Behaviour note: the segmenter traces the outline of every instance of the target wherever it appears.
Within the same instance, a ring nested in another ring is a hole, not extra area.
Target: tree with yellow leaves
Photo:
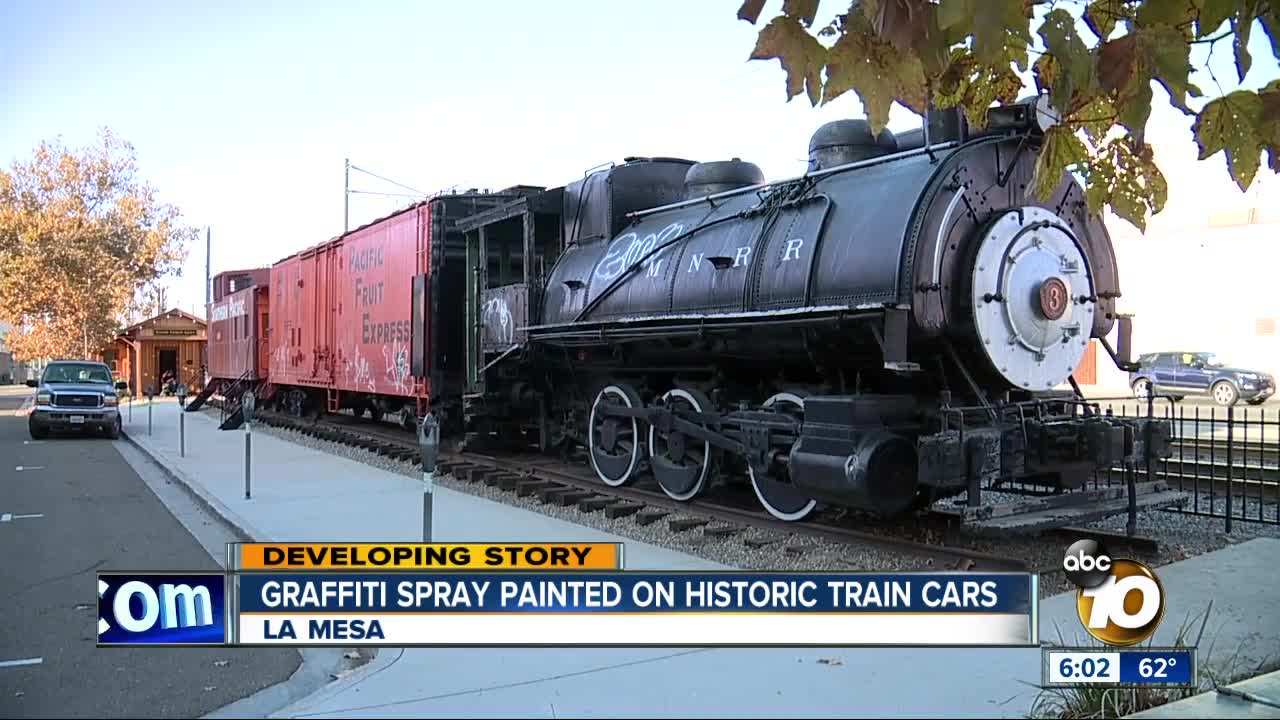
[[[1225,151],[1229,172],[1242,190],[1248,190],[1266,152],[1270,168],[1280,173],[1280,79],[1260,89],[1220,92],[1210,100],[1192,81],[1191,47],[1231,47],[1240,83],[1253,65],[1248,46],[1252,32],[1266,32],[1274,56],[1280,59],[1280,0],[855,0],[827,26],[815,27],[819,0],[783,0],[782,12],[761,29],[750,59],[778,59],[786,73],[787,100],[804,93],[813,105],[828,103],[850,90],[860,96],[874,133],[883,130],[894,101],[922,115],[930,104],[940,109],[962,107],[971,126],[983,127],[989,106],[1013,102],[1023,90],[1023,76],[1030,70],[1038,92],[1047,93],[1062,122],[1049,129],[1039,152],[1033,191],[1043,201],[1056,188],[1065,169],[1080,174],[1092,213],[1106,207],[1143,230],[1148,216],[1163,210],[1167,184],[1143,139],[1153,100],[1153,81],[1167,90],[1172,106],[1195,118],[1193,129],[1202,160]],[[756,24],[767,0],[744,0],[737,17]]]
[[[182,225],[179,210],[158,200],[156,190],[138,178],[134,147],[103,129],[97,145],[73,151],[64,147],[60,141],[42,142],[27,162],[15,161],[8,171],[0,170],[0,321],[12,324],[6,340],[18,360],[83,356],[108,343],[119,328],[118,320],[139,289],[168,274],[179,274],[187,243],[196,236],[196,229]]]

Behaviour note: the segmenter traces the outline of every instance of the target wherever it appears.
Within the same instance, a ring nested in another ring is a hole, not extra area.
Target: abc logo
[[[1109,645],[1126,646],[1137,644],[1153,635],[1163,616],[1164,606],[1163,589],[1158,578],[1147,566],[1137,560],[1113,558],[1099,542],[1086,539],[1072,544],[1064,557],[1063,566],[1068,579],[1079,588],[1077,596],[1077,609],[1079,617],[1086,630],[1097,639]]]

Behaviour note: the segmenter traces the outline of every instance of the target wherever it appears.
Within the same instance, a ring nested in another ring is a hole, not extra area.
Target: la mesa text
[[[762,611],[818,608],[829,611],[886,610],[987,610],[999,604],[996,582],[986,580],[800,580],[641,580],[624,583],[608,580],[547,579],[541,580],[269,580],[261,585],[260,601],[268,612],[299,610],[328,611],[353,608],[405,612],[447,609],[536,611],[542,609],[564,611],[616,608],[621,610],[654,609],[681,611],[754,609]]]

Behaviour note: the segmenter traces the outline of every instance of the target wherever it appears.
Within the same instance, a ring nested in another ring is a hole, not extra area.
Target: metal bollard
[[[245,493],[245,499],[251,499],[251,426],[255,401],[252,391],[246,391],[242,397],[241,408],[244,420],[245,434],[245,463],[244,467]]]
[[[432,542],[433,498],[433,488],[439,444],[439,426],[433,414],[429,412],[421,422],[418,433],[421,453],[423,480],[423,529],[422,536],[423,542]]]
[[[152,435],[152,420],[153,416],[152,409],[152,399],[154,395],[154,386],[148,384],[146,391],[148,402],[148,436]]]
[[[180,457],[185,457],[185,398],[187,391],[185,384],[179,384],[176,388],[176,393],[179,405],[179,430],[180,452]]]

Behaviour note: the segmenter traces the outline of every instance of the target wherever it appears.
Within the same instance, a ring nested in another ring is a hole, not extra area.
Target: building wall
[[[1194,142],[1153,144],[1156,159],[1170,186],[1165,210],[1150,219],[1145,235],[1119,218],[1109,217],[1107,223],[1116,250],[1122,296],[1117,303],[1119,312],[1134,314],[1133,354],[1173,350],[1217,352],[1225,362],[1280,375],[1280,286],[1270,280],[1280,265],[1280,178],[1263,166],[1247,193],[1242,193],[1228,175],[1222,155],[1199,162]],[[1096,394],[1128,393],[1128,375],[1116,369],[1104,350],[1098,349]]]
[[[150,385],[157,393],[161,392],[159,362],[161,350],[177,351],[178,381],[194,390],[203,387],[204,381],[203,365],[205,360],[206,326],[203,321],[174,311],[170,311],[126,329],[100,356],[112,366],[118,378],[128,382],[133,393],[142,395]]]

